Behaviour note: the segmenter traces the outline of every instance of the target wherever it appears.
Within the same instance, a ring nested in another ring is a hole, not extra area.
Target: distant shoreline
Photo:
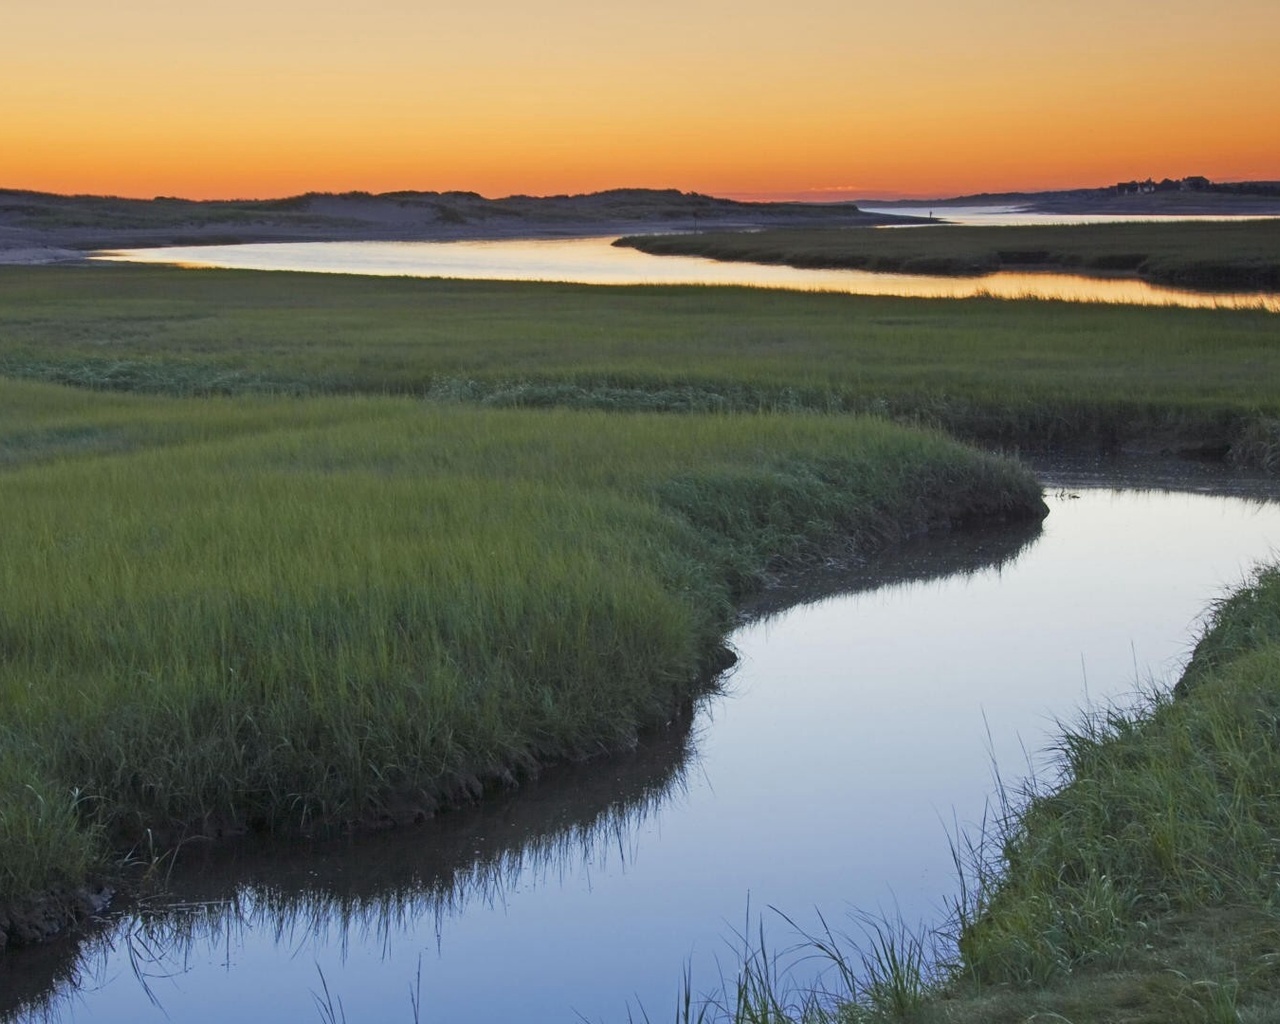
[[[1280,216],[1280,196],[1188,191],[1168,191],[1133,194],[1119,194],[1110,190],[1091,189],[1054,192],[985,194],[930,200],[889,200],[859,199],[856,205],[881,209],[912,209],[931,208],[945,210],[960,207],[1014,207],[1030,213],[1073,215],[1158,216]]]
[[[196,201],[163,197],[147,200],[91,196],[70,196],[0,189],[0,264],[88,264],[87,253],[102,249],[308,241],[432,241],[530,239],[716,231],[750,231],[773,228],[884,226],[929,223],[920,210],[939,210],[939,219],[956,207],[1007,206],[1038,213],[1156,216],[1280,216],[1280,196],[1170,190],[1122,195],[1111,189],[989,194],[932,200],[860,201],[879,208],[871,213],[854,203],[744,202],[670,190],[624,189],[574,196],[486,198],[471,192],[315,193],[279,200]]]
[[[581,196],[485,198],[471,193],[312,194],[285,200],[223,202],[170,199],[136,200],[107,197],[65,196],[0,190],[0,263],[35,264],[82,262],[87,252],[108,249],[273,242],[342,241],[435,241],[573,237],[701,230],[749,230],[770,227],[831,226],[870,226],[917,223],[924,218],[861,211],[854,204],[745,203],[671,191],[625,190]]]

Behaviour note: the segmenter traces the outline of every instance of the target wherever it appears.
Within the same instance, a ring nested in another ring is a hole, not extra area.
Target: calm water
[[[694,257],[655,256],[612,245],[613,237],[563,239],[431,242],[333,242],[271,243],[122,250],[100,255],[100,259],[201,267],[498,280],[546,281],[603,285],[658,284],[710,284],[843,292],[856,294],[938,298],[962,298],[985,295],[1003,298],[1032,297],[1076,301],[1168,305],[1209,308],[1261,307],[1280,312],[1280,294],[1202,293],[1166,288],[1127,278],[1090,278],[1067,274],[1002,272],[977,278],[875,273],[850,270],[815,270],[745,263],[729,263]]]
[[[411,1021],[410,990],[420,993],[424,1021],[621,1021],[641,1003],[655,1021],[668,1018],[686,962],[698,986],[713,987],[719,962],[734,964],[735,930],[760,914],[777,949],[795,940],[774,906],[804,927],[816,927],[818,910],[839,929],[857,932],[848,911],[899,913],[908,921],[935,921],[954,886],[947,833],[982,818],[995,760],[1006,778],[1021,778],[1043,749],[1055,718],[1071,718],[1087,702],[1124,698],[1140,684],[1176,678],[1205,605],[1280,545],[1280,505],[1235,497],[1087,487],[1087,473],[1049,485],[1050,517],[1032,534],[981,533],[915,545],[850,577],[812,580],[814,601],[744,626],[732,638],[742,657],[723,694],[629,756],[547,775],[510,797],[397,834],[302,848],[193,850],[171,877],[171,894],[122,911],[98,937],[0,959],[0,1018],[38,1020],[37,1005],[60,1020],[106,1022],[321,1020],[314,1001],[322,975],[350,1021]]]

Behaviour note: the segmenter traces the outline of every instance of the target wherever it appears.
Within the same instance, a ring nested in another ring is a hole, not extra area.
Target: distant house
[[[1151,178],[1141,181],[1134,180],[1117,183],[1115,190],[1118,195],[1137,195],[1150,194],[1159,191],[1207,191],[1213,188],[1212,182],[1204,176],[1191,176],[1178,180],[1165,178],[1158,182]]]

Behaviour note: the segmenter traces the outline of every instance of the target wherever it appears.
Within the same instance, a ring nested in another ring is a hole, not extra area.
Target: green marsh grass
[[[1275,780],[1280,777],[1280,686],[1279,572],[1272,567],[1219,606],[1199,646],[1177,697],[1155,691],[1139,708],[1096,711],[1062,732],[1059,748],[1063,774],[1059,784],[1013,804],[999,826],[1000,872],[978,880],[977,898],[960,944],[967,968],[977,980],[990,983],[1045,980],[1085,964],[1122,962],[1138,926],[1171,914],[1237,908],[1275,913],[1280,877],[1280,795]]]
[[[669,720],[704,687],[737,602],[770,572],[832,556],[849,557],[922,530],[970,519],[1033,518],[1043,513],[1037,485],[1019,468],[931,435],[868,419],[798,415],[645,416],[591,412],[486,410],[392,398],[165,399],[84,392],[41,383],[0,381],[0,515],[7,526],[0,554],[0,725],[6,784],[0,791],[0,903],[10,902],[120,845],[150,838],[163,847],[187,834],[405,821],[554,761],[629,745],[640,729]],[[42,856],[70,833],[69,861]]]
[[[372,278],[111,265],[91,268],[0,268],[0,375],[156,395],[336,394],[407,395],[512,407],[565,406],[622,410],[871,412],[938,427],[970,439],[1019,446],[1144,444],[1232,449],[1237,460],[1275,463],[1280,357],[1277,315],[1260,311],[1195,310],[981,299],[942,301],[795,293],[740,288],[616,287]]]

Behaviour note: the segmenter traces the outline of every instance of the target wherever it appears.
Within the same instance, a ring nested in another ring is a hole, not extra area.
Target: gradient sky
[[[489,196],[575,192],[626,186],[667,187],[738,196],[947,195],[982,191],[1100,185],[1123,179],[1204,174],[1216,180],[1280,177],[1280,0],[1046,3],[1039,0],[853,2],[849,0],[651,0],[623,5],[590,0],[431,2],[427,0],[223,0],[217,4],[150,0],[0,0],[0,187],[142,196],[267,197],[317,190],[471,189]]]

